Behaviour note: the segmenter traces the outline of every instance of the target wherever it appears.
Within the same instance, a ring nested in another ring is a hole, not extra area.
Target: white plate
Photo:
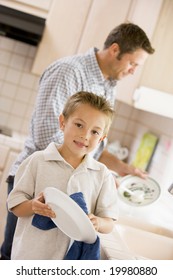
[[[91,244],[95,242],[97,237],[96,234],[95,230],[91,222],[84,211],[81,208],[75,201],[66,194],[59,190],[53,187],[49,187],[44,190],[45,201],[52,209],[55,213],[56,214],[56,218],[52,218],[53,221],[57,226],[63,232],[73,240],[85,242]]]
[[[118,188],[118,193],[120,198],[126,203],[133,206],[143,206],[148,205],[156,201],[159,197],[161,193],[161,190],[159,185],[155,180],[150,177],[146,179],[139,178],[134,176],[128,175],[121,179],[120,184]],[[139,197],[139,199],[134,199],[133,194],[136,192],[142,194],[142,198]],[[129,189],[130,193],[128,191]]]

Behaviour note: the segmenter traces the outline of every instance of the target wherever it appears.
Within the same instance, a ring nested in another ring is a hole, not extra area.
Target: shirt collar
[[[53,141],[52,144],[51,142],[43,152],[45,161],[64,161],[64,160],[60,154],[57,149],[58,145],[56,145]]]
[[[62,161],[68,164],[60,154],[57,149],[59,145],[55,144],[57,143],[51,142],[43,152],[45,161]],[[81,164],[81,168],[82,167],[89,169],[96,170],[100,170],[100,167],[98,163],[92,156],[88,154],[88,156],[87,154]]]
[[[84,164],[87,169],[98,170],[100,170],[100,167],[98,163],[91,155],[87,154],[84,159],[82,163]]]
[[[90,48],[87,53],[88,55],[88,62],[87,60],[89,67],[91,73],[92,71],[93,75],[93,76],[97,75],[97,79],[100,80],[101,83],[107,83],[112,85],[110,86],[116,86],[117,82],[117,80],[113,79],[109,78],[111,79],[105,79],[105,77],[103,75],[98,63],[96,56],[96,54],[99,50],[98,48],[94,47],[95,48]],[[90,66],[92,65],[93,67]]]
[[[99,82],[102,83],[106,80],[105,79],[101,71],[96,57],[96,52],[99,50],[96,48],[91,48],[87,51],[86,60],[86,64],[88,67],[88,69],[94,78],[95,76]]]

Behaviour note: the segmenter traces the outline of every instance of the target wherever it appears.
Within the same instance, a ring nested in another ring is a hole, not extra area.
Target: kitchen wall
[[[154,114],[138,110],[128,105],[121,102],[116,102],[115,111],[116,111],[116,115],[109,133],[109,142],[112,142],[116,140],[119,140],[122,146],[127,146],[130,150],[130,154],[128,160],[129,164],[132,161],[139,146],[142,137],[145,132],[151,132],[159,137],[159,141],[154,154],[149,170],[149,174],[158,181],[163,189],[167,190],[168,186],[173,182],[173,176],[172,172],[173,168],[173,119],[171,119]]]
[[[36,47],[31,46],[27,44],[4,37],[0,36],[0,126],[4,126],[9,128],[19,133],[23,134],[27,134],[29,120],[31,116],[37,92],[38,80],[38,76],[31,74],[31,69],[36,50]]]
[[[37,94],[39,76],[32,74],[31,70],[37,48],[14,40],[3,37],[0,37],[0,127],[3,126],[8,128],[20,135],[27,135],[29,124]],[[150,170],[150,174],[158,180],[163,187],[167,188],[169,184],[173,181],[172,171],[173,153],[173,120],[149,113],[138,110],[117,100],[116,105],[116,115],[109,134],[109,142],[119,140],[123,146],[127,146],[131,152],[128,161],[131,162],[137,149],[142,136],[147,131],[152,132],[159,136],[159,142],[152,163]]]

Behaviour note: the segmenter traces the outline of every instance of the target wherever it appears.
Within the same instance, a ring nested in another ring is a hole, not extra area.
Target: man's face
[[[118,57],[118,53],[115,58],[111,60],[109,71],[109,77],[116,80],[120,80],[130,74],[133,75],[135,71],[138,66],[143,65],[149,54],[142,49],[139,49],[132,53],[129,53],[123,54],[121,58]]]

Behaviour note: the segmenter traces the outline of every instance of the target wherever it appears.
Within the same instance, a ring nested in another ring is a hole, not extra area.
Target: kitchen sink
[[[118,223],[119,224],[116,224],[114,229],[115,230],[111,233],[116,236],[118,234],[124,246],[125,249],[126,247],[127,252],[134,256],[138,256],[138,258],[148,259],[159,260],[173,260],[173,238],[168,237],[163,235],[152,232],[142,229],[127,225]]]

